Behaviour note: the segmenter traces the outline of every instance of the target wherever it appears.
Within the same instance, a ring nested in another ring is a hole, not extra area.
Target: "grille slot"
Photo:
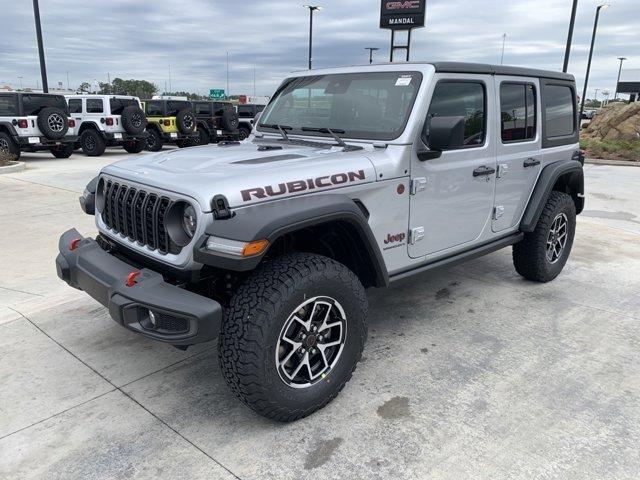
[[[181,247],[172,242],[165,227],[164,216],[173,203],[172,199],[119,183],[108,179],[104,193],[105,202],[103,211],[101,215],[103,221],[110,230],[140,244],[145,245],[164,254],[169,253],[177,254],[181,252]]]

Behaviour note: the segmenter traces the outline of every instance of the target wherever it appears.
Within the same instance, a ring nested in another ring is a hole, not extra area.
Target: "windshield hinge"
[[[224,195],[219,194],[214,196],[211,204],[215,219],[220,220],[232,218],[233,214],[229,207],[227,199]]]

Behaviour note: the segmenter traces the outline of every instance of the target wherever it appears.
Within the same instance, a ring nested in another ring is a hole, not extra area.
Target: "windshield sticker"
[[[395,86],[409,86],[413,77],[410,75],[404,75],[399,77],[396,81]]]

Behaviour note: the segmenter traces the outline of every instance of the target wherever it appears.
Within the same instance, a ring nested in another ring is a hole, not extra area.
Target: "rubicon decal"
[[[252,188],[240,191],[244,202],[249,201],[253,198],[262,199],[286,194],[299,193],[305,191],[324,188],[356,182],[360,180],[365,180],[365,173],[362,169],[355,172],[338,173],[309,179],[298,180],[261,187]]]

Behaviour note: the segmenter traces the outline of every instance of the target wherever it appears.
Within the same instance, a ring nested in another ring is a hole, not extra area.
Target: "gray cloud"
[[[65,81],[68,70],[72,88],[83,82],[117,77],[150,79],[163,90],[171,64],[172,89],[205,92],[210,88],[226,88],[226,51],[230,53],[230,93],[253,93],[253,66],[255,65],[257,94],[270,94],[288,72],[305,68],[307,59],[308,14],[301,6],[302,0],[248,0],[232,2],[219,0],[142,1],[122,0],[40,0],[50,85]],[[571,0],[428,0],[427,28],[414,31],[412,60],[450,60],[499,63],[503,32],[508,34],[504,63],[559,70],[562,66]],[[315,67],[365,63],[368,58],[364,46],[380,46],[378,61],[388,61],[389,32],[378,29],[379,0],[320,0],[325,9],[315,15]],[[590,84],[590,97],[594,88],[614,90],[619,56],[628,56],[627,67],[640,68],[640,55],[633,56],[640,45],[640,2],[636,0],[611,0],[613,6],[602,13]],[[39,71],[31,1],[14,1],[3,7],[0,49],[0,83],[18,84],[18,76],[23,75],[23,84],[35,86]],[[570,70],[582,85],[597,0],[580,0]]]

